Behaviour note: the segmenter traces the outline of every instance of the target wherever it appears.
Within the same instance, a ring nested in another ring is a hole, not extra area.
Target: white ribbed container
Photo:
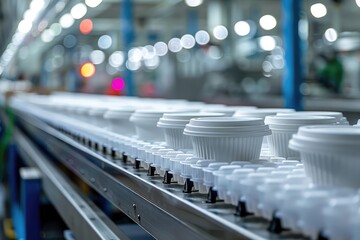
[[[332,117],[324,116],[295,116],[287,115],[285,116],[267,116],[265,119],[265,123],[268,124],[272,132],[272,135],[268,137],[268,143],[272,154],[277,157],[292,158],[298,158],[300,154],[288,148],[288,144],[293,134],[295,134],[300,126],[310,125],[331,124],[336,124],[336,118]]]
[[[221,137],[217,138],[201,137],[192,136],[192,141],[194,153],[198,156],[205,159],[218,161],[229,162],[236,160],[245,160],[250,161],[258,159],[260,155],[262,141],[262,137]]]
[[[224,162],[228,162],[240,160],[243,161],[250,161],[259,159],[263,137],[270,134],[267,126],[263,124],[262,120],[258,118],[243,118],[220,117],[216,118],[204,118],[192,119],[185,129],[184,134],[190,136],[192,141],[194,153],[195,155],[204,159],[213,160]]]
[[[289,144],[290,148],[300,152],[301,159],[304,165],[306,175],[310,177],[316,185],[321,185],[341,187],[360,188],[360,163],[359,159],[360,153],[360,129],[354,128],[350,126],[339,126],[315,126],[301,127],[296,135],[295,134]]]

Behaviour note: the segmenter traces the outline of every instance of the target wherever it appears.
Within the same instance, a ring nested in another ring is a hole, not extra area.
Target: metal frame
[[[104,197],[152,235],[159,239],[277,239],[286,237],[270,233],[266,230],[269,223],[256,217],[242,218],[234,216],[235,209],[223,203],[209,204],[205,202],[206,196],[194,193],[188,194],[182,192],[184,186],[175,184],[163,185],[161,177],[148,177],[146,171],[134,169],[132,165],[125,164],[121,161],[103,156],[93,151],[41,121],[28,115],[18,114],[21,124],[32,137],[43,144],[52,155],[56,157],[73,172]]]
[[[35,145],[20,131],[16,129],[14,138],[18,146],[18,150],[21,157],[25,160],[27,164],[40,170],[42,174],[42,186],[43,190],[49,199],[53,204],[66,223],[71,229],[77,239],[87,239],[91,240],[100,239],[106,239],[110,240],[121,239],[128,239],[124,233],[110,220],[95,205],[84,198],[64,175],[55,167],[53,163],[40,152],[36,145]],[[25,239],[38,239],[36,238],[32,238],[27,236]],[[32,210],[39,212],[36,208]]]

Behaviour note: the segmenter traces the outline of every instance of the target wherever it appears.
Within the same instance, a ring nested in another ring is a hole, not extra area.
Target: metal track
[[[19,153],[29,166],[38,168],[42,174],[42,180],[43,190],[58,212],[70,228],[77,239],[87,239],[92,240],[103,239],[107,240],[124,239],[128,239],[113,222],[109,219],[92,203],[83,198],[76,190],[76,189],[70,182],[37,148],[25,135],[16,129],[14,138],[18,146]]]
[[[259,218],[252,217],[243,219],[234,215],[234,207],[223,203],[209,204],[205,203],[205,196],[201,194],[188,194],[182,193],[182,186],[176,184],[164,185],[160,177],[149,177],[144,170],[136,170],[132,166],[99,154],[84,146],[41,121],[30,116],[17,113],[22,126],[35,138],[46,146],[48,151],[58,158],[59,160],[88,184],[156,238],[161,239],[253,239],[257,240],[264,239],[290,239],[291,236],[271,234],[266,230],[269,223]]]

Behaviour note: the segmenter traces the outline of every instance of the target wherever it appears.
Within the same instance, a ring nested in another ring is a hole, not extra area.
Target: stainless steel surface
[[[37,148],[27,137],[18,130],[17,129],[14,136],[15,140],[18,145],[19,153],[28,164],[34,168],[38,168],[42,175],[42,182],[44,191],[57,210],[58,212],[72,231],[77,239],[86,239],[90,240],[103,239],[113,240],[118,239],[128,239],[113,222],[108,219],[94,204],[86,200],[77,192],[75,187],[70,182]]]
[[[205,203],[206,195],[193,193],[188,194],[182,193],[182,186],[177,184],[163,185],[161,177],[148,177],[145,170],[135,170],[132,165],[124,164],[120,161],[106,157],[96,153],[41,121],[30,116],[18,113],[20,121],[30,134],[42,143],[46,143],[47,150],[62,161],[65,165],[97,191],[151,234],[158,239],[283,239],[290,239],[289,234],[277,235],[269,233],[266,229],[269,223],[259,218],[253,217],[242,218],[234,216],[235,208],[222,203],[210,204]]]

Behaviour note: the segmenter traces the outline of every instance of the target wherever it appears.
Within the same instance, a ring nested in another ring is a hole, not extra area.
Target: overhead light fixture
[[[326,16],[327,12],[327,9],[325,5],[321,3],[315,3],[317,4],[313,4],[310,8],[310,11],[312,15],[316,18],[321,18],[325,16]]]
[[[270,15],[265,15],[261,17],[259,21],[260,26],[265,30],[271,30],[275,28],[277,24],[276,18],[274,16]]]
[[[200,6],[203,2],[203,0],[185,0],[185,3],[190,7],[195,7]]]

